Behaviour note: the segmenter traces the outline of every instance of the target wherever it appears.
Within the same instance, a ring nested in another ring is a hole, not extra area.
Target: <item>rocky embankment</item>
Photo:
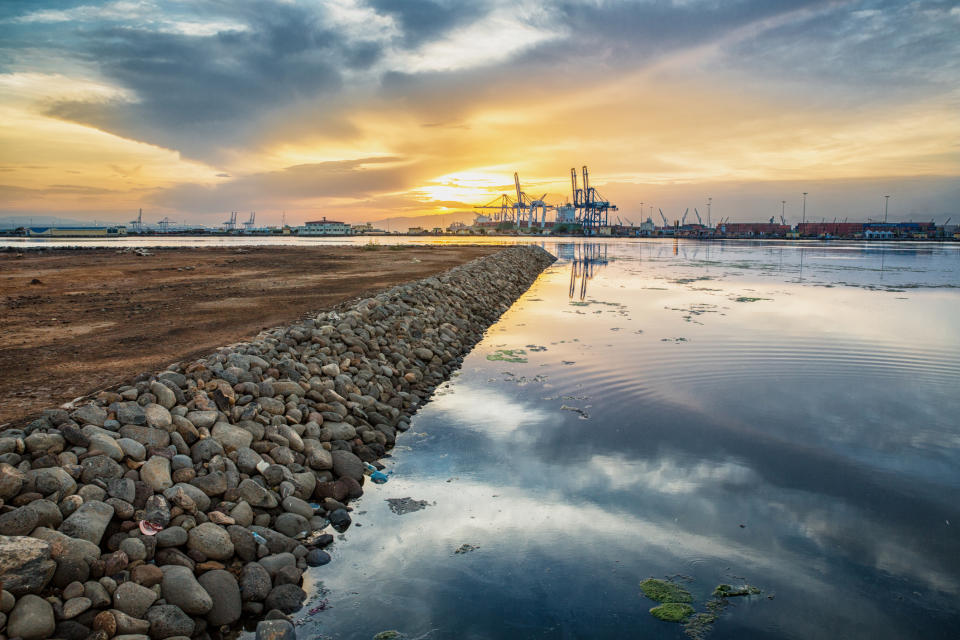
[[[362,494],[368,463],[377,466],[422,402],[447,378],[487,329],[554,259],[537,247],[513,247],[455,268],[439,276],[399,286],[345,308],[319,314],[293,326],[264,331],[252,341],[224,348],[200,360],[134,378],[130,384],[100,393],[83,406],[48,411],[27,426],[0,433],[0,638],[87,640],[214,637],[244,619],[259,619],[258,638],[293,638],[293,628],[285,616],[300,609],[307,595],[300,586],[304,569],[330,562],[323,548],[334,541],[327,528],[343,531],[351,524],[348,502]]]

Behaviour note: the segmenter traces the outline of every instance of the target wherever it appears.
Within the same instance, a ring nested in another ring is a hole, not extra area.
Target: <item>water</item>
[[[561,257],[490,331],[457,373],[417,415],[386,465],[394,474],[387,485],[369,485],[354,510],[355,525],[332,546],[333,563],[307,573],[308,604],[298,616],[301,637],[370,638],[379,631],[396,628],[410,638],[685,638],[683,626],[654,620],[638,584],[647,577],[675,576],[692,592],[699,611],[717,583],[756,585],[764,594],[737,600],[720,614],[707,638],[955,638],[960,636],[960,393],[960,245],[904,245],[608,241],[600,243],[549,243],[545,247]],[[407,497],[428,502],[418,511],[397,515],[386,500]],[[501,349],[526,349],[525,364],[486,359]]]

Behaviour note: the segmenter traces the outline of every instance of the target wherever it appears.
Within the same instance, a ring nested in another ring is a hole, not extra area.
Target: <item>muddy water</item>
[[[640,638],[795,638],[960,638],[960,247],[955,245],[623,242],[546,244],[560,259],[494,327],[453,378],[415,418],[387,466],[393,475],[386,485],[369,487],[355,507],[355,523],[333,547],[334,562],[310,572],[308,607],[298,615],[302,637],[365,638],[392,628],[411,638]],[[638,583],[649,577],[670,577],[690,591],[700,612],[718,583],[755,585],[763,593],[733,600],[709,627],[694,630],[653,618]]]

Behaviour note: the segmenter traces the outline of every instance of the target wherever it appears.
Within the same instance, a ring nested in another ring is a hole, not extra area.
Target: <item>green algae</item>
[[[684,603],[668,602],[650,609],[650,613],[655,617],[663,621],[676,623],[684,621],[695,613],[694,607]]]
[[[772,300],[768,298],[756,297],[741,296],[734,299],[734,301],[739,302],[746,303],[748,302],[767,301]]]
[[[402,639],[403,635],[399,631],[393,630],[389,630],[380,632],[373,636],[373,640],[395,640]]]
[[[640,587],[646,597],[661,603],[689,603],[693,601],[691,593],[675,583],[653,578],[649,578],[641,583]]]
[[[526,351],[522,349],[502,349],[487,355],[485,359],[492,361],[501,361],[515,363],[527,363]]]

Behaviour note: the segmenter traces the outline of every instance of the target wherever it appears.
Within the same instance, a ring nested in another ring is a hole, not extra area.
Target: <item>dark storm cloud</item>
[[[177,149],[195,157],[212,158],[218,146],[242,146],[251,124],[262,114],[289,103],[336,93],[342,85],[342,70],[368,67],[380,57],[381,50],[377,43],[351,40],[337,30],[325,24],[317,13],[298,6],[258,2],[227,4],[228,18],[239,23],[243,28],[202,35],[157,31],[144,26],[94,25],[76,32],[75,55],[96,66],[101,73],[135,94],[137,102],[71,102],[52,105],[49,115],[94,126],[122,136]]]
[[[446,2],[433,0],[369,0],[367,4],[381,14],[390,15],[398,21],[403,33],[405,43],[409,46],[415,46],[435,38],[456,27],[464,25],[486,13],[488,9],[482,2],[463,3],[456,0]]]

